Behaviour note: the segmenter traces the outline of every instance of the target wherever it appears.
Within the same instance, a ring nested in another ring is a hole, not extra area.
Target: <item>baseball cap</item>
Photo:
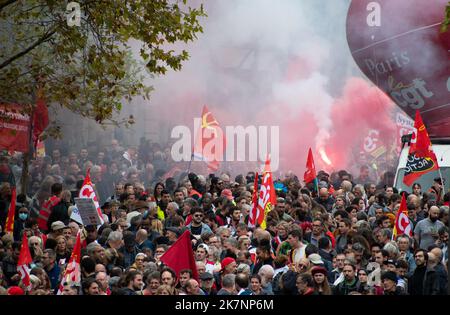
[[[51,229],[52,231],[56,231],[62,229],[63,229],[67,226],[61,221],[56,221],[51,224]]]
[[[320,256],[320,255],[314,253],[314,254],[309,255],[308,258],[312,264],[316,265],[323,264],[324,264],[324,263],[321,257]]]
[[[209,246],[207,244],[201,243],[203,244],[199,244],[197,248],[198,250],[198,248],[202,248],[205,249],[206,252],[209,253]]]
[[[230,189],[224,189],[223,191],[222,189],[221,196],[225,197],[230,200],[234,200],[233,199],[232,193]]]
[[[205,272],[200,275],[200,280],[209,280],[214,278],[212,274],[208,272]]]
[[[170,231],[176,234],[177,238],[178,237],[182,234],[181,233],[180,229],[179,229],[175,227],[168,227],[167,226],[166,231]]]
[[[385,261],[384,262],[385,265],[391,265],[389,264],[394,265],[395,265],[396,267],[397,263],[396,261],[392,259],[389,259]]]

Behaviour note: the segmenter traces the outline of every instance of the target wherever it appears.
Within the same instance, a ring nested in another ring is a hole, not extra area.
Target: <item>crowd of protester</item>
[[[11,189],[22,175],[20,160],[7,156],[0,157],[0,294],[56,295],[73,249],[78,231],[82,230],[83,240],[81,264],[81,283],[63,283],[62,295],[438,295],[447,294],[447,260],[449,192],[444,192],[439,177],[426,192],[416,183],[405,193],[413,238],[403,234],[393,238],[393,227],[401,196],[391,183],[370,178],[368,167],[363,166],[357,177],[344,170],[330,174],[323,171],[318,172],[318,187],[303,184],[301,176],[290,173],[281,178],[274,178],[277,195],[276,204],[266,217],[266,228],[248,228],[248,220],[252,207],[255,173],[249,172],[232,178],[226,172],[210,175],[174,172],[167,148],[145,143],[138,147],[122,148],[115,139],[104,151],[90,152],[86,148],[76,153],[54,148],[47,157],[33,159],[29,169],[28,194],[18,193],[13,234],[4,232],[11,196]],[[101,226],[83,226],[71,219],[74,203],[89,168],[105,223]],[[193,269],[182,270],[178,275],[161,261],[161,257],[185,230],[190,231],[198,278],[193,278]],[[27,234],[32,260],[30,276],[32,290],[25,290],[17,266],[23,232]],[[50,215],[42,225],[40,214],[43,206],[50,208]]]

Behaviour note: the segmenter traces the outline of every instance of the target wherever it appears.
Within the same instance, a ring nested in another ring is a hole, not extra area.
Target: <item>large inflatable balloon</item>
[[[347,38],[351,52],[356,62],[365,75],[389,96],[403,110],[414,119],[415,110],[419,109],[431,137],[450,137],[450,31],[442,33],[440,29],[445,16],[445,10],[448,0],[380,0],[376,1],[362,0],[353,0],[350,6],[347,19]]]

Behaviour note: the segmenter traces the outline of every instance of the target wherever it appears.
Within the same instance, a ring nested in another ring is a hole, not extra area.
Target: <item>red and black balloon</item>
[[[450,137],[450,31],[443,33],[440,30],[445,14],[445,10],[448,0],[435,0],[431,1],[415,0],[379,0],[375,1],[363,0],[353,0],[350,6],[347,18],[347,39],[352,54],[359,67],[368,78],[389,96],[403,110],[413,119],[417,108],[420,112],[431,137]]]

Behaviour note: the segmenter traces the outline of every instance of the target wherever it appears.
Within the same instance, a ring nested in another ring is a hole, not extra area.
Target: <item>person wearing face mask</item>
[[[438,220],[439,216],[440,210],[437,206],[432,206],[429,210],[429,217],[418,222],[414,230],[414,236],[419,245],[420,248],[427,248],[432,245],[434,245],[439,236],[438,231],[445,225],[440,221]]]
[[[29,217],[29,210],[25,207],[20,207],[17,213],[19,214],[15,216],[14,225],[14,229],[13,233],[14,241],[20,241],[21,239],[21,232],[25,229],[25,225],[27,220]]]

